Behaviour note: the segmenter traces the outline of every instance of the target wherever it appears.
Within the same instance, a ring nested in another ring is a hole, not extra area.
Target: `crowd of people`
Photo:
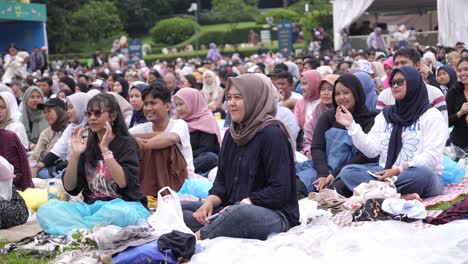
[[[266,239],[269,234],[283,232],[299,224],[298,198],[302,193],[317,192],[329,187],[345,197],[352,197],[354,188],[362,183],[397,176],[396,187],[404,199],[422,199],[438,195],[442,189],[442,157],[445,146],[452,144],[464,149],[468,148],[468,52],[461,43],[455,47],[402,47],[394,51],[370,49],[363,51],[349,50],[345,57],[338,53],[316,54],[288,57],[270,51],[241,59],[238,53],[228,57],[221,53],[211,54],[211,59],[178,59],[172,63],[157,60],[150,65],[136,60],[133,65],[113,65],[99,50],[90,66],[64,62],[58,67],[49,67],[46,56],[29,63],[13,44],[5,58],[4,73],[0,87],[0,180],[1,190],[11,194],[0,201],[0,219],[1,229],[24,223],[27,217],[26,205],[16,191],[33,187],[32,178],[61,178],[65,191],[71,195],[82,194],[85,204],[119,198],[128,201],[138,201],[147,207],[147,196],[156,196],[160,188],[168,185],[175,189],[180,188],[185,179],[206,177],[217,166],[217,173],[207,199],[202,202],[182,202],[185,223],[201,239],[221,236]],[[301,155],[307,158],[303,163],[297,161]]]

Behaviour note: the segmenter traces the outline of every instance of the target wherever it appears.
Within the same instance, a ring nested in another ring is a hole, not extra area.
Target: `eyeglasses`
[[[390,81],[390,87],[392,87],[396,84],[399,88],[400,87],[404,84],[406,80],[404,79],[396,79],[398,80],[394,80]]]
[[[109,110],[94,110],[92,111],[86,111],[85,114],[87,118],[91,118],[91,117],[93,114],[96,118],[100,118],[103,113],[105,112],[109,112]]]

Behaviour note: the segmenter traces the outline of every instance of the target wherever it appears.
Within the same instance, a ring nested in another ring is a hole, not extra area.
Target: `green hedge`
[[[212,25],[228,23],[230,22],[227,19],[214,16],[208,12],[203,12],[199,14],[198,23],[201,25]],[[249,14],[245,14],[236,21],[238,22],[246,22],[255,21],[255,19]]]
[[[172,45],[179,43],[189,38],[194,34],[195,30],[195,25],[194,21],[190,18],[183,18],[175,17],[173,18],[165,19],[158,22],[154,27],[150,29],[150,33],[153,39],[154,43],[162,43]]]
[[[264,12],[256,19],[257,24],[266,24],[266,18],[269,17],[273,17],[274,19],[273,23],[275,24],[279,21],[284,20],[288,20],[295,23],[299,22],[300,18],[300,14],[292,10],[284,9],[274,9],[276,10],[272,10]]]

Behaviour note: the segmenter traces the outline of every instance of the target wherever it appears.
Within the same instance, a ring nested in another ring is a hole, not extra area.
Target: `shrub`
[[[201,12],[199,16],[199,20],[198,21],[200,25],[212,25],[228,23],[231,21],[225,17],[221,17],[213,16],[211,13],[207,12]],[[243,16],[238,19],[237,22],[246,22],[255,21],[251,14],[247,13],[246,12]]]
[[[284,20],[288,20],[295,23],[299,22],[300,18],[300,15],[296,12],[291,10],[285,9],[276,9],[274,10],[267,11],[261,14],[256,20],[257,24],[266,24],[266,18],[269,17],[273,17],[274,19],[273,23],[274,21],[275,25],[278,21]]]
[[[155,43],[163,43],[172,45],[177,44],[189,38],[194,34],[195,28],[195,23],[189,18],[182,18],[176,17],[162,20],[157,23],[152,29],[151,27],[150,33]]]

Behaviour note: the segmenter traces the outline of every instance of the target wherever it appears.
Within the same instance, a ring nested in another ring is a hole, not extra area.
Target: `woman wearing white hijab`
[[[9,92],[0,92],[0,128],[8,130],[13,132],[17,135],[25,149],[28,149],[28,140],[26,131],[24,126],[19,120],[21,114],[18,110],[18,106],[15,98],[13,94]]]
[[[215,111],[223,108],[223,97],[224,93],[222,88],[221,88],[219,84],[219,80],[215,73],[209,70],[206,70],[203,74],[203,86],[202,90],[201,90],[207,100],[209,109],[213,112]]]
[[[49,153],[45,156],[43,160],[37,163],[33,169],[33,177],[36,176],[34,172],[38,171],[45,167],[57,166],[56,172],[58,172],[65,168],[66,168],[66,161],[68,161],[70,157],[70,141],[71,135],[75,127],[83,127],[87,124],[87,119],[85,115],[85,110],[86,112],[88,102],[90,98],[87,94],[82,92],[78,92],[67,97],[67,111],[69,115],[69,119],[70,123],[64,131],[62,135],[54,146]],[[62,162],[58,163],[60,159]]]

